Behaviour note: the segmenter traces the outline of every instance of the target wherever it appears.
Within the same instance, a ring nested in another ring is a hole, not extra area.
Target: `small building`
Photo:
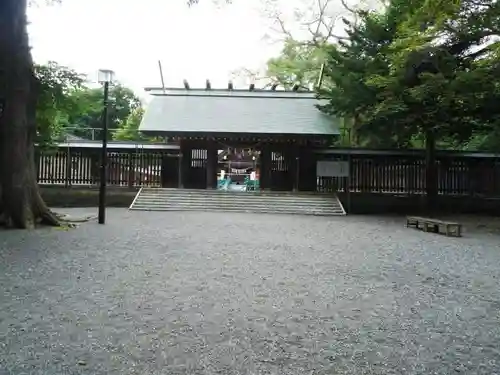
[[[169,142],[176,142],[180,148],[179,157],[175,160],[169,158],[165,167],[173,180],[178,181],[178,186],[185,188],[213,189],[217,187],[217,176],[221,150],[253,150],[258,155],[257,162],[260,178],[260,188],[267,190],[292,191],[316,191],[316,165],[315,150],[331,144],[339,135],[339,121],[321,112],[317,107],[318,101],[315,96],[314,92],[265,90],[256,89],[251,86],[249,90],[232,89],[231,85],[226,89],[211,89],[209,85],[202,89],[192,89],[186,84],[184,88],[145,88],[153,97],[147,108],[139,129],[143,133],[150,136],[163,137]]]

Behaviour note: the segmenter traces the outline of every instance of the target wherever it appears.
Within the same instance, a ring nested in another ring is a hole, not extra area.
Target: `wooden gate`
[[[298,191],[316,191],[317,187],[316,164],[316,158],[314,154],[309,150],[302,150],[300,154],[299,161],[299,172]]]
[[[282,152],[271,152],[270,184],[271,190],[282,191],[293,191],[293,164],[287,154]]]
[[[162,187],[167,188],[177,188],[179,185],[179,159],[178,155],[167,155],[169,154],[163,156],[161,168],[161,183]]]
[[[206,189],[207,185],[207,160],[208,154],[207,149],[191,149],[190,161],[189,166],[189,170],[185,187],[193,189]]]

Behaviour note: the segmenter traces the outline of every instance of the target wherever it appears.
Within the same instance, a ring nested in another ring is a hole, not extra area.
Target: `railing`
[[[100,155],[97,149],[83,150],[66,149],[53,152],[39,152],[37,160],[37,179],[39,184],[73,186],[80,186],[85,185],[90,186],[99,184]],[[161,186],[161,174],[162,162],[165,152],[158,152],[154,150],[148,152],[128,151],[108,151],[108,165],[107,184],[115,186],[140,187],[145,186],[150,187]]]
[[[393,156],[361,155],[351,155],[350,178],[322,177],[318,178],[318,190],[325,192],[344,192],[387,193],[409,195],[425,194],[426,186],[426,167],[424,157],[420,156],[401,155]],[[459,196],[471,196],[500,197],[500,159],[495,156],[487,157],[481,156],[469,156],[457,157],[453,155],[441,155],[437,161],[437,171],[438,193],[442,195]]]
[[[383,193],[410,195],[418,195],[425,194],[426,184],[426,171],[424,155],[419,152],[358,150],[335,150],[317,154],[319,159],[340,160],[350,160],[350,178],[318,177],[316,190],[324,192],[342,192]],[[495,155],[456,153],[441,153],[437,159],[438,190],[440,195],[459,196],[500,197],[500,156]],[[168,164],[167,168],[176,168],[165,172],[167,176],[177,175],[176,163],[164,163],[166,154],[171,156],[179,150],[150,148],[112,149],[108,154],[108,173],[107,184],[115,186],[142,187],[162,186],[162,167]],[[98,148],[77,148],[66,147],[51,151],[37,151],[37,177],[40,184],[62,185],[67,187],[82,185],[90,186],[99,184],[100,153]]]

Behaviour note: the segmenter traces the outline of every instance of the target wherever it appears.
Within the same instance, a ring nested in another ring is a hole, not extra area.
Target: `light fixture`
[[[106,69],[102,69],[98,71],[98,81],[100,84],[111,83],[113,82],[115,78],[115,74],[113,70]]]

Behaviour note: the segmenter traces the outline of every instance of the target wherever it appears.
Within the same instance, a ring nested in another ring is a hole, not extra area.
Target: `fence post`
[[[37,147],[35,147],[35,153],[34,151],[35,158],[36,176],[36,180],[38,184],[40,181],[40,168],[42,155],[39,148]]]
[[[134,157],[134,153],[133,152],[129,152],[128,157],[128,186],[131,190],[134,186],[135,178]]]
[[[352,212],[351,190],[352,180],[351,182],[352,168],[352,156],[349,152],[348,157],[348,172],[346,188],[347,192],[347,212],[350,213]]]
[[[72,158],[71,151],[70,147],[67,148],[66,159],[66,169],[65,187],[67,188],[71,186],[72,170]]]
[[[95,152],[93,152],[91,156],[91,176],[92,176],[91,180],[91,184],[94,185],[98,185],[100,181],[99,170],[99,155]]]

